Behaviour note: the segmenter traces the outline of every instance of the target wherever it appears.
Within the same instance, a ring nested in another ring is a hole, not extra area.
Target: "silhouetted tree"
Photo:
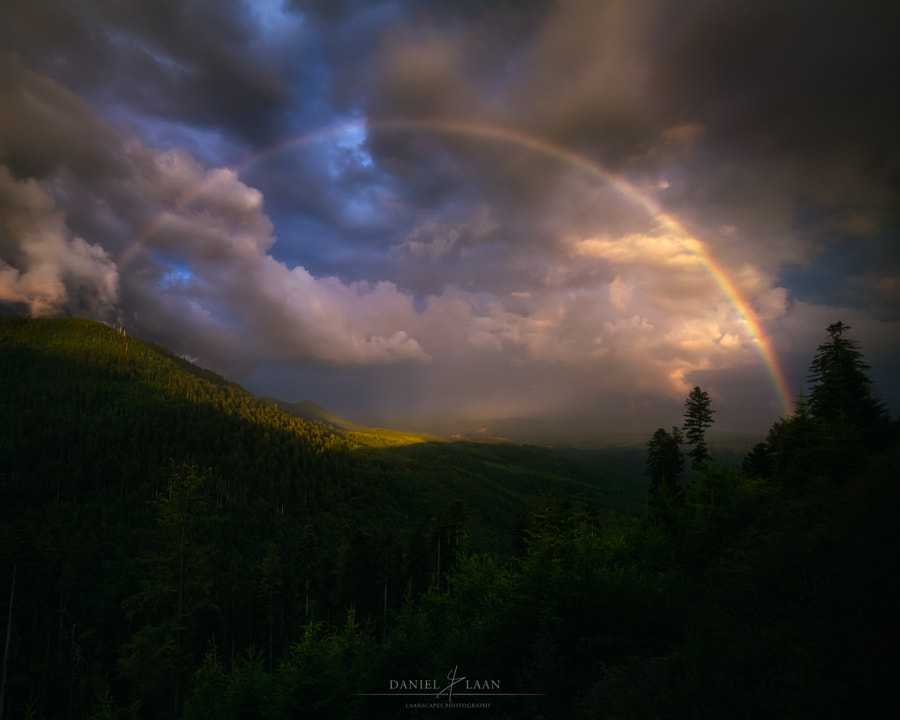
[[[741,472],[746,476],[756,476],[764,478],[768,478],[772,477],[774,470],[774,459],[767,442],[763,441],[753,446],[744,459],[741,468]]]
[[[705,432],[712,424],[713,420],[712,415],[716,412],[710,408],[711,402],[708,393],[702,390],[699,386],[695,386],[691,391],[685,401],[684,430],[687,443],[694,447],[687,453],[691,458],[691,466],[693,470],[698,470],[709,456],[708,449],[705,443]]]
[[[683,442],[681,429],[673,426],[671,434],[663,428],[657,429],[648,444],[647,467],[650,478],[650,498],[652,503],[658,497],[661,491],[667,491],[675,500],[681,496],[680,477],[685,468],[685,461],[680,446]]]
[[[820,450],[821,440],[819,429],[817,424],[811,415],[809,399],[802,393],[796,400],[793,413],[786,418],[782,418],[775,422],[768,432],[766,443],[774,465],[774,472],[789,484],[795,484],[811,474],[816,474],[822,463]]]
[[[858,344],[844,336],[850,327],[841,321],[827,326],[828,340],[819,346],[810,367],[807,380],[810,384],[809,404],[811,415],[838,439],[846,439],[855,434],[868,446],[879,446],[887,437],[890,421],[886,407],[875,395],[872,382],[868,375],[869,366],[864,360]]]

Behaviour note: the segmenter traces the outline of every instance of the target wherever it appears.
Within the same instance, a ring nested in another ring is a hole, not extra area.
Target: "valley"
[[[767,439],[709,432],[713,460],[685,474],[680,499],[649,493],[646,437],[577,438],[550,448],[480,436],[461,439],[358,426],[313,403],[258,400],[242,387],[154,345],[93,321],[0,318],[0,612],[9,619],[4,701],[14,715],[40,718],[427,717],[428,702],[409,710],[398,682],[431,682],[457,669],[500,719],[677,716],[670,708],[691,708],[690,717],[734,715],[750,696],[755,717],[777,707],[790,717],[862,708],[866,717],[888,717],[898,706],[886,658],[896,637],[897,494],[886,446],[849,438],[836,445],[827,426],[808,429],[801,414],[778,424]],[[760,445],[776,464],[759,465]]]

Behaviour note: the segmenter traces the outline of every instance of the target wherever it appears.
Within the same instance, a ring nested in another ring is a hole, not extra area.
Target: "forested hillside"
[[[175,717],[193,684],[193,668],[213,645],[232,660],[256,646],[274,666],[310,622],[341,626],[349,616],[383,632],[391,614],[448,576],[461,550],[510,554],[520,544],[532,514],[552,500],[570,497],[599,517],[599,507],[641,505],[618,491],[615,474],[541,450],[502,443],[455,443],[385,431],[363,430],[347,434],[322,423],[306,422],[255,399],[246,390],[159,347],[97,323],[78,320],[28,320],[0,319],[0,583],[14,592],[5,703],[7,708],[32,708],[38,717],[84,717],[102,695],[139,702],[142,717]]]
[[[265,397],[260,400],[303,420],[314,422],[321,422],[339,429],[350,430],[357,426],[354,422],[341,417],[312,401],[306,400],[294,403],[286,402],[270,397]]]
[[[659,429],[646,448],[651,493],[637,496],[627,478],[546,450],[493,441],[451,442],[393,431],[344,431],[299,419],[257,400],[241,388],[154,345],[87,321],[2,319],[0,327],[0,617],[8,623],[2,672],[4,718],[385,718],[442,717],[545,718],[896,717],[900,704],[895,681],[900,559],[897,429],[867,383],[862,355],[837,324],[813,361],[811,393],[753,449],[739,470],[694,451],[690,485],[681,483],[686,459],[675,442],[676,463],[659,462],[657,440],[681,436]],[[708,396],[697,387],[692,393],[709,425]]]

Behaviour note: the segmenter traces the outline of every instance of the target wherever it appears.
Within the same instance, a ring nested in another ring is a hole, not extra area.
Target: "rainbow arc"
[[[354,131],[419,131],[481,138],[514,145],[560,160],[608,183],[647,212],[658,224],[659,229],[679,239],[686,250],[696,257],[715,282],[739,316],[758,351],[770,377],[782,411],[787,418],[793,407],[791,391],[778,357],[751,304],[728,274],[726,268],[716,260],[705,243],[691,236],[677,219],[664,211],[656,201],[623,178],[609,171],[599,164],[571,150],[538,137],[505,127],[459,120],[369,119],[343,123],[290,137],[283,141],[252,154],[230,168],[230,172],[237,173],[285,150]],[[119,266],[127,263],[141,245],[166,222],[169,213],[163,213],[145,228],[119,259]],[[191,204],[222,176],[218,173],[209,173],[206,179],[180,199],[179,208]]]

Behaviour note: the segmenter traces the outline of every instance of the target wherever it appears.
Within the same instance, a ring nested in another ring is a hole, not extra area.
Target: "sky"
[[[900,410],[900,97],[898,92],[900,5],[892,0],[558,0],[262,0],[8,0],[0,5],[0,314],[92,317],[164,346],[247,387],[255,395],[316,402],[350,419],[408,429],[454,432],[520,426],[636,431],[680,424],[684,399],[695,384],[709,392],[719,429],[763,433],[804,389],[809,364],[830,323],[844,321],[863,352],[876,388],[895,416]]]

